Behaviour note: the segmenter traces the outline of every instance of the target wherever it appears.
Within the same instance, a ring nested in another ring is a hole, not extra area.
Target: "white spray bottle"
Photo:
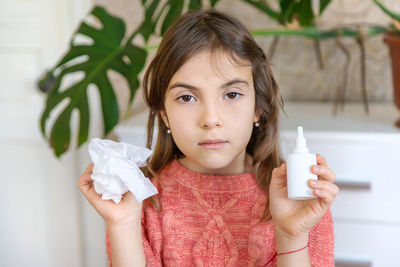
[[[296,146],[292,154],[287,155],[287,175],[288,197],[289,199],[300,200],[304,200],[313,198],[317,198],[313,193],[313,189],[308,186],[308,180],[311,179],[318,180],[317,175],[311,172],[311,166],[317,164],[316,154],[309,153],[303,133],[303,126],[298,126],[297,131]]]

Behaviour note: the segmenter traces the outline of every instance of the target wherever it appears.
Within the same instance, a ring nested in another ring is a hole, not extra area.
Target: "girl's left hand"
[[[317,161],[318,171],[312,166],[311,172],[318,175],[318,180],[315,185],[311,185],[311,178],[309,184],[317,198],[306,200],[292,200],[288,198],[287,187],[287,175],[286,162],[279,167],[274,169],[272,173],[271,182],[269,191],[270,195],[270,209],[274,227],[282,233],[285,233],[288,237],[293,238],[308,236],[309,231],[316,225],[328,210],[339,192],[339,188],[333,183],[336,178],[335,174],[327,165],[327,160],[317,153]]]

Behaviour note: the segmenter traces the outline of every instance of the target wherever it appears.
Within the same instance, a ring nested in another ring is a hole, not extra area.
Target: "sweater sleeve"
[[[334,231],[333,226],[332,215],[330,210],[328,210],[321,219],[311,230],[309,234],[309,251],[310,265],[315,266],[334,267]]]
[[[147,204],[145,208],[142,209],[141,219],[142,231],[142,242],[145,255],[146,259],[146,266],[153,267],[157,267],[162,266],[161,254],[162,242],[161,219],[160,212],[151,204]],[[109,263],[109,267],[112,267],[111,254],[111,246],[108,231],[106,234],[106,242],[107,254]],[[158,184],[154,184],[157,188],[160,194],[160,188]]]

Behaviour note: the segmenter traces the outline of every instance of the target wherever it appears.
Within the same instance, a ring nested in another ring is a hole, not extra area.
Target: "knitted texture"
[[[258,223],[262,215],[266,198],[265,194],[258,185],[253,171],[236,175],[222,176],[207,175],[195,172],[185,168],[175,159],[162,170],[157,181],[151,181],[158,189],[162,207],[162,211],[158,213],[153,205],[147,205],[142,212],[142,224],[143,246],[148,266],[264,266],[276,251],[273,221]],[[334,236],[331,213],[329,210],[309,233],[309,255],[311,266],[319,266],[328,267],[333,266]],[[111,252],[109,239],[107,233],[107,252],[111,266]],[[269,265],[276,266],[276,259]]]

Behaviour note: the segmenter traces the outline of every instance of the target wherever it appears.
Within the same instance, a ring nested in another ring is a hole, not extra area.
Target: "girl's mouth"
[[[206,140],[199,143],[200,146],[207,149],[219,149],[223,147],[224,147],[227,142],[227,141],[222,140],[218,139],[213,139],[215,140]]]

